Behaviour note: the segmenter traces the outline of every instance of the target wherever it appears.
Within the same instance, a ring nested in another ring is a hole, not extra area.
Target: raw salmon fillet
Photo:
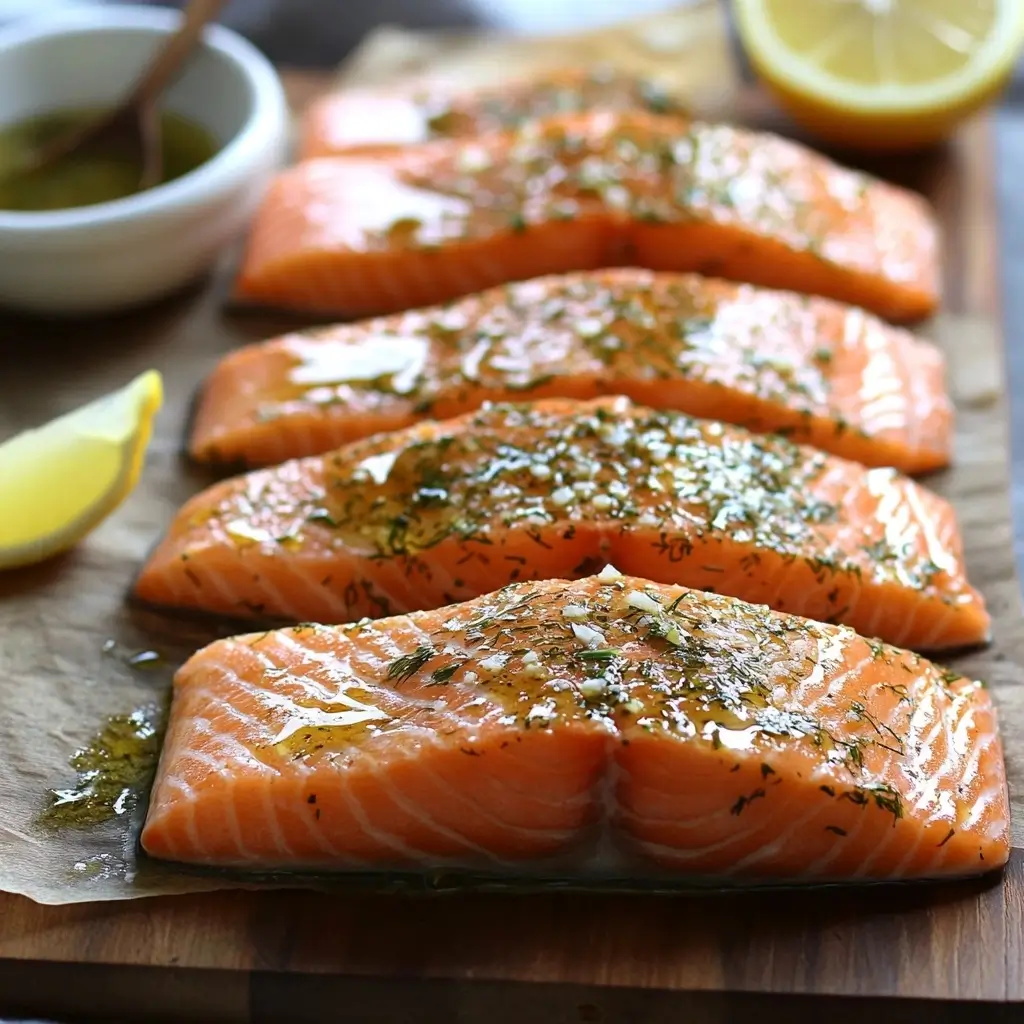
[[[616,111],[645,110],[655,114],[686,117],[686,109],[655,81],[609,69],[565,69],[497,86],[461,91],[439,85],[398,88],[349,88],[327,95],[313,103],[301,120],[299,159],[342,154],[380,154],[402,146],[443,139],[473,137],[516,129],[529,119],[599,110]]]
[[[657,270],[688,271],[825,296],[858,305],[892,320],[916,319],[932,312],[938,300],[937,230],[923,198],[840,166],[804,147],[770,134],[638,113],[601,113],[532,121],[519,132],[410,147],[380,158],[333,157],[306,161],[279,175],[254,220],[236,290],[238,299],[320,314],[371,315],[441,302],[502,283],[553,273],[631,265]]]
[[[216,367],[204,386],[190,442],[191,455],[200,460],[264,465],[322,452],[371,434],[406,427],[427,416],[447,418],[471,411],[488,401],[623,394],[642,404],[740,424],[759,432],[783,432],[794,439],[872,466],[890,465],[913,474],[948,464],[953,413],[946,393],[944,359],[936,347],[857,309],[835,302],[695,276],[617,269],[543,278],[500,287],[455,303],[363,322],[294,333],[232,352]]]
[[[865,634],[925,650],[984,642],[990,629],[983,601],[966,579],[955,515],[948,503],[891,469],[870,469],[773,436],[759,438],[743,429],[636,406],[620,397],[581,402],[554,399],[531,404],[492,406],[451,421],[431,422],[222,482],[187,502],[136,580],[135,595],[147,602],[227,614],[332,622],[440,606],[484,594],[515,580],[583,577],[607,561],[650,579],[722,592],[814,618],[845,622]]]
[[[843,628],[780,614],[736,600],[605,572],[580,581],[524,583],[442,610],[336,627],[305,625],[218,641],[195,654],[177,674],[169,725],[141,844],[154,857],[218,866],[352,869],[462,865],[523,872],[563,865],[578,875],[640,873],[809,881],[908,879],[977,874],[1003,866],[1009,855],[1007,786],[995,710],[983,685]]]

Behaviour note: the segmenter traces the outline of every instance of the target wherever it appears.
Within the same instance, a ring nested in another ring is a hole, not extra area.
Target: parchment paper
[[[275,324],[222,314],[228,277],[146,313],[91,328],[78,326],[53,333],[61,350],[25,358],[32,336],[28,328],[0,326],[0,437],[38,423],[128,379],[151,364],[163,371],[167,397],[141,484],[126,505],[69,556],[30,571],[0,574],[0,889],[52,904],[131,898],[242,886],[233,879],[188,873],[138,856],[137,839],[149,785],[140,786],[133,811],[110,822],[83,830],[49,831],[37,822],[48,791],[74,782],[68,759],[95,734],[108,716],[166,702],[173,669],[200,645],[234,631],[231,624],[185,619],[130,607],[124,597],[137,567],[183,500],[209,482],[180,459],[182,434],[194,388],[225,350],[279,329]],[[556,65],[606,63],[658,77],[707,117],[730,113],[736,79],[719,4],[710,2],[582,36],[538,40],[416,34],[386,28],[371,36],[341,72],[339,83],[440,80],[466,86]],[[946,317],[936,329],[951,359],[959,411],[958,468],[933,482],[957,504],[967,541],[969,569],[997,617],[996,644],[958,664],[963,672],[989,679],[1001,706],[1014,792],[1018,776],[1017,746],[1024,746],[1024,706],[1018,655],[1024,640],[1009,524],[1001,351],[992,323]],[[133,667],[129,658],[147,649],[163,656],[156,666]],[[263,884],[316,885],[299,877]],[[41,381],[40,359],[50,364]]]
[[[629,72],[654,78],[678,96],[703,117],[730,117],[737,79],[723,6],[715,0],[698,0],[672,10],[572,36],[528,37],[483,35],[463,32],[418,33],[385,26],[368,38],[339,71],[338,85],[413,87],[425,83],[461,88],[485,85],[573,65],[608,64]]]

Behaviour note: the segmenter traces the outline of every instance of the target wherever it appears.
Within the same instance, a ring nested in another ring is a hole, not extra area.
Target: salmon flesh
[[[654,114],[685,118],[686,108],[656,81],[601,67],[590,69],[570,68],[474,90],[454,90],[437,85],[408,88],[347,88],[327,95],[312,104],[300,121],[299,160],[339,154],[381,154],[403,146],[445,139],[474,137],[517,129],[530,119],[600,110],[611,111],[644,110]]]
[[[870,469],[775,436],[759,437],[741,428],[636,406],[621,397],[582,402],[554,399],[521,405],[493,405],[451,421],[429,422],[222,482],[188,501],[136,580],[135,595],[147,602],[227,614],[331,622],[437,607],[485,594],[512,581],[586,576],[606,560],[645,578],[725,593],[809,617],[846,623],[866,634],[922,650],[955,647],[986,641],[990,623],[982,598],[967,582],[955,513],[945,501],[892,469]]]
[[[740,424],[757,432],[776,432],[868,465],[890,465],[909,473],[927,472],[949,463],[953,414],[946,390],[944,358],[935,346],[860,310],[828,300],[699,277],[630,269],[616,269],[536,279],[504,286],[444,306],[406,312],[389,317],[293,333],[227,354],[205,382],[189,446],[196,460],[264,465],[322,452],[375,433],[407,427],[427,416],[446,419],[479,408],[484,402],[559,397],[585,399],[620,393],[642,404]]]
[[[176,675],[170,722],[141,842],[151,856],[212,866],[345,870],[460,866],[518,873],[570,870],[576,876],[684,877],[813,882],[933,878],[977,874],[1003,866],[1009,857],[1007,786],[994,708],[983,686],[843,627],[817,623],[727,598],[605,572],[584,580],[519,583],[467,603],[411,615],[335,627],[307,625],[220,640],[195,654]]]
[[[922,197],[840,166],[798,144],[770,134],[641,113],[599,113],[531,121],[518,132],[409,147],[379,158],[329,157],[305,161],[277,176],[254,221],[235,292],[240,300],[323,314],[365,316],[442,302],[499,284],[547,274],[628,265],[667,271],[687,271],[820,295],[861,306],[891,320],[912,320],[931,314],[938,300],[938,246],[935,220]]]

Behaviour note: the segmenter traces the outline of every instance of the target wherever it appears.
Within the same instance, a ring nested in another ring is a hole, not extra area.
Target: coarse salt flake
[[[527,720],[532,721],[549,721],[555,717],[555,712],[551,706],[538,704],[533,706],[526,716]]]

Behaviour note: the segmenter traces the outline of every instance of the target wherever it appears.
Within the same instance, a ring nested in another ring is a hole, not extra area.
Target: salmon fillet
[[[146,602],[226,614],[334,622],[440,606],[484,594],[514,580],[583,577],[607,561],[650,579],[722,592],[814,618],[845,622],[865,634],[925,650],[984,642],[990,623],[982,598],[967,582],[954,512],[945,501],[889,468],[871,470],[773,436],[761,438],[739,428],[636,406],[621,396],[584,403],[554,399],[531,404],[491,406],[455,420],[424,424],[222,482],[187,502],[136,580],[135,595]]]
[[[689,271],[830,297],[861,306],[892,320],[911,320],[932,313],[939,295],[936,224],[923,198],[840,166],[802,146],[773,135],[646,114],[600,113],[532,121],[517,133],[428,144],[377,158],[334,157],[306,161],[277,177],[254,220],[236,289],[238,299],[320,314],[371,315],[437,303],[503,283],[553,273],[626,265],[671,271]]]
[[[308,625],[221,640],[196,653],[177,674],[169,725],[141,844],[154,857],[219,866],[350,869],[467,866],[525,872],[563,867],[581,876],[650,873],[657,875],[812,881],[909,879],[976,874],[1004,866],[1009,852],[1007,787],[994,707],[981,684],[853,632],[722,597],[605,572],[585,580],[515,584],[474,601],[430,612],[336,627]]]
[[[375,433],[406,427],[425,417],[448,418],[479,408],[484,402],[555,397],[584,399],[618,393],[654,408],[668,408],[788,436],[869,465],[890,465],[909,473],[930,471],[948,464],[953,413],[946,393],[944,360],[936,347],[859,310],[832,302],[696,276],[619,269],[537,279],[496,288],[447,306],[413,311],[391,317],[294,333],[231,352],[205,381],[189,446],[195,459],[263,465],[321,452]]]
[[[686,109],[656,82],[608,68],[558,70],[526,79],[470,90],[457,90],[441,85],[412,88],[348,88],[325,96],[313,103],[300,121],[299,159],[342,154],[380,154],[402,146],[443,139],[473,137],[516,129],[529,119],[599,110],[645,110],[655,114],[686,117]]]

